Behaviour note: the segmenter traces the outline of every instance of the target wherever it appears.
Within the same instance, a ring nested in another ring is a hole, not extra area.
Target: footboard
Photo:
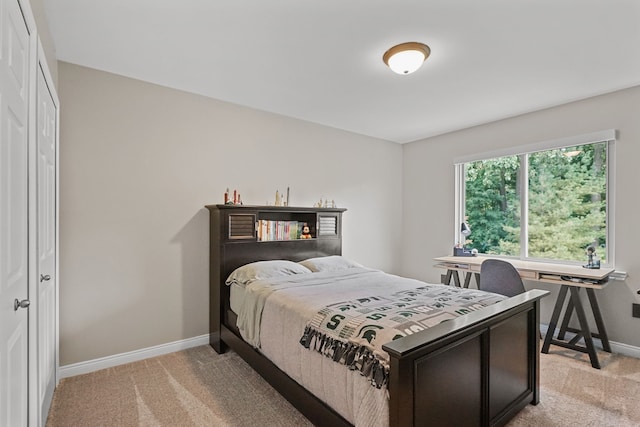
[[[383,348],[390,354],[390,426],[416,426],[420,425],[455,426],[497,426],[504,425],[527,404],[538,404],[539,397],[539,300],[549,292],[538,290],[533,290],[523,294],[387,344]]]

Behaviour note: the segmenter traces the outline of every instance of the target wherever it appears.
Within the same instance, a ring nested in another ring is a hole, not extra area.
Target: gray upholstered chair
[[[479,289],[485,291],[496,293],[510,297],[526,292],[521,278],[515,267],[510,263],[502,260],[494,259],[486,259],[481,265]]]

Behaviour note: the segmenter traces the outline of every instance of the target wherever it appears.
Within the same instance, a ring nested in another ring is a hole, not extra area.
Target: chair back
[[[479,289],[485,291],[496,293],[510,297],[526,292],[521,278],[515,267],[509,262],[497,259],[486,259],[481,265]]]

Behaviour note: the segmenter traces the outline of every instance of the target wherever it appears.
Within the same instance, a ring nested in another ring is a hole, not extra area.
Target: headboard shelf
[[[209,210],[214,207],[221,210],[227,209],[236,210],[252,210],[269,211],[292,212],[343,212],[347,210],[346,208],[336,208],[306,207],[284,206],[260,205],[244,205],[222,204],[206,205]]]

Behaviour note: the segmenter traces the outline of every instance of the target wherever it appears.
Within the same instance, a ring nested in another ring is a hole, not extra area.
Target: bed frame
[[[505,424],[527,405],[539,403],[539,300],[549,292],[533,290],[420,332],[394,341],[383,346],[390,356],[389,405],[389,426],[396,427],[433,425],[444,426],[500,426]],[[229,307],[229,289],[223,282],[235,268],[253,261],[280,259],[296,261],[318,256],[340,255],[342,251],[341,233],[329,239],[314,238],[310,241],[283,241],[259,242],[255,239],[229,239],[229,211],[221,205],[209,206],[211,223],[210,268],[210,345],[220,354],[230,348],[238,354],[316,426],[350,426],[349,422],[301,386],[250,345],[243,341],[236,327],[236,316]]]

